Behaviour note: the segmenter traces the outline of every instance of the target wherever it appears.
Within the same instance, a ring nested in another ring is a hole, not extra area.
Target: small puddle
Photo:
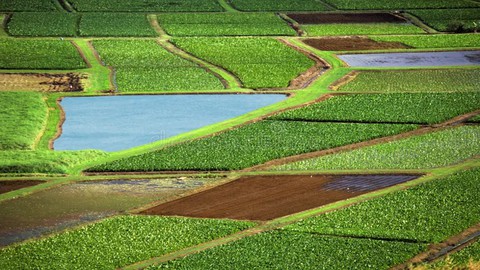
[[[406,67],[429,66],[459,66],[480,65],[480,51],[454,51],[450,52],[422,52],[400,53],[389,53],[367,54],[346,54],[338,55],[338,57],[352,67]]]
[[[67,97],[62,100],[61,104],[65,113],[66,119],[62,127],[62,134],[54,143],[54,149],[59,150],[72,150],[95,149],[107,151],[118,151],[160,140],[239,116],[249,112],[286,99],[286,95],[276,94],[218,94],[216,95],[145,95],[123,96],[81,97]]]
[[[0,202],[0,246],[5,246],[13,243],[87,222],[97,220],[129,210],[158,200],[162,200],[200,187],[218,180],[218,178],[170,178],[164,179],[120,180],[79,182],[42,191],[27,196]]]

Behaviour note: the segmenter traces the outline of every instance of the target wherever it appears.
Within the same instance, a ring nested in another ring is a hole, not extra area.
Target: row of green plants
[[[242,11],[327,11],[332,9],[320,1],[314,0],[265,0],[261,1],[253,0],[230,0],[231,5],[235,8]]]
[[[0,69],[77,69],[86,68],[86,64],[75,47],[71,42],[64,40],[42,40],[20,39],[0,39]]]
[[[162,47],[154,40],[96,40],[92,43],[105,64],[113,67],[116,72],[115,80],[119,91],[126,92],[148,92],[163,91],[182,90],[186,91],[193,90],[215,90],[223,89],[223,85],[215,76],[204,69],[191,62],[171,53]]]
[[[178,144],[156,151],[125,158],[90,168],[89,171],[151,171],[174,170],[233,170],[245,168],[275,159],[319,150],[326,149],[379,137],[391,135],[414,129],[416,125],[355,124],[339,123],[327,123],[280,121],[262,121],[219,134],[214,136]]]
[[[37,93],[19,92],[4,92],[0,91],[0,154],[2,150],[26,150],[33,149],[37,137],[41,132],[46,122],[47,114],[47,107],[41,94]]]
[[[0,250],[0,269],[113,269],[158,256],[221,237],[249,228],[255,224],[251,222],[224,220],[145,216],[119,216],[43,239],[6,248]]]
[[[2,0],[0,3],[0,11],[6,12],[25,11],[54,11],[59,10],[59,7],[55,5],[53,0]]]
[[[290,81],[315,64],[314,61],[303,54],[283,44],[277,40],[269,38],[176,38],[172,40],[175,45],[188,52],[196,56],[214,64],[222,67],[231,72],[238,77],[246,88],[266,88],[287,87]]]
[[[11,18],[7,26],[9,34],[15,36],[29,36],[33,37],[50,36],[64,37],[83,36],[98,36],[143,37],[154,37],[158,35],[151,26],[145,14],[117,13],[87,13],[83,14],[75,13],[62,13],[58,12],[50,13],[28,12],[30,13],[15,13]]]
[[[170,13],[158,15],[158,20],[163,29],[169,34],[175,36],[230,36],[253,35],[272,35],[283,36],[288,35],[293,36],[297,34],[285,21],[275,14],[271,13],[217,13],[213,14],[209,13]]]
[[[354,80],[338,88],[339,91],[352,92],[376,92],[380,93],[397,92],[423,92],[427,93],[442,92],[459,92],[480,91],[477,79],[480,75],[480,69],[443,69],[435,70],[404,70],[362,71],[357,74]]]
[[[216,11],[220,12],[225,10],[220,5],[217,0],[155,0],[129,1],[96,0],[68,0],[73,8],[78,11],[85,12],[214,12]]]
[[[476,156],[480,154],[479,140],[480,136],[480,128],[477,126],[463,126],[417,136],[349,151],[296,162],[276,167],[273,170],[338,170],[359,169],[363,170],[374,169],[420,169],[441,167],[461,162],[469,158]]]
[[[419,35],[411,36],[413,35],[391,36],[386,35],[378,36],[370,36],[370,38],[377,41],[394,42],[399,42],[410,46],[416,48],[459,48],[478,47],[478,44],[480,44],[480,35],[464,34],[438,34],[434,35]]]
[[[480,168],[464,171],[410,188],[392,193],[342,209],[331,212],[295,223],[284,228],[285,230],[309,233],[317,233],[327,235],[334,235],[405,240],[428,243],[438,243],[453,235],[455,235],[476,224],[480,221],[480,209],[478,205],[478,196],[480,196]]]
[[[410,0],[401,0],[397,1],[385,0],[377,0],[373,1],[369,0],[322,0],[340,9],[351,10],[394,10],[417,9],[444,9],[463,8],[480,7],[480,3],[474,1],[464,0],[453,1],[449,0],[426,1]],[[453,13],[455,12],[449,11]]]
[[[373,35],[377,34],[388,35],[415,34],[420,34],[425,33],[422,29],[412,24],[408,24],[404,23],[400,24],[394,23],[363,23],[347,24],[334,23],[330,24],[305,24],[300,27],[306,32],[308,36],[334,36],[357,35]]]
[[[297,109],[284,112],[270,118],[280,120],[311,121],[358,122],[383,123],[400,123],[433,124],[440,123],[457,116],[471,112],[480,109],[480,92],[469,92],[465,93],[406,93],[352,94],[335,96],[323,101]]]
[[[418,268],[423,270],[436,269],[473,269],[471,270],[477,269],[480,265],[480,241],[478,240],[470,245],[464,248],[459,251],[449,255],[445,258],[423,266],[426,268]]]
[[[216,247],[187,257],[147,268],[148,270],[161,269],[387,269],[408,259],[424,249],[426,245],[411,243],[354,238],[332,237],[313,234],[276,230],[248,237],[225,245]]]
[[[413,10],[407,11],[410,13],[418,17],[427,24],[437,30],[442,31],[455,32],[459,33],[464,32],[473,32],[480,31],[480,3],[477,2],[476,8],[472,9],[456,9],[453,11],[448,9],[428,10]],[[457,2],[451,2],[454,3],[459,3]],[[474,1],[469,1],[472,3]]]

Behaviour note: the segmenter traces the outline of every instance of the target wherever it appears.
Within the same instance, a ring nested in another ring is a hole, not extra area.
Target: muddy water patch
[[[61,105],[65,112],[66,119],[62,127],[62,134],[54,143],[54,149],[59,150],[70,150],[97,149],[107,151],[117,151],[149,143],[170,137],[232,118],[283,100],[287,96],[278,94],[257,94],[253,95],[239,94],[225,94],[221,95],[149,95],[94,97],[67,97],[62,100]]]
[[[358,196],[365,193],[391,186],[418,178],[420,175],[275,175],[273,176],[252,176],[244,177],[229,183],[183,198],[162,204],[144,211],[141,213],[151,215],[175,215],[206,218],[227,218],[245,220],[268,220],[310,209],[338,201]]]
[[[0,203],[0,246],[4,246],[14,242],[21,241],[29,238],[56,231],[72,226],[118,214],[130,209],[139,207],[157,200],[163,200],[203,186],[215,182],[219,178],[169,178],[167,179],[119,180],[78,182],[39,192],[27,196],[5,201]]]
[[[338,55],[338,57],[352,67],[409,67],[432,66],[463,66],[480,65],[480,51],[462,51],[440,52],[420,52],[398,53],[359,54],[346,54]]]

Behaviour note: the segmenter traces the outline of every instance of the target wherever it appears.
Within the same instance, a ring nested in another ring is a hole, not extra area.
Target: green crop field
[[[308,36],[334,36],[357,35],[391,34],[393,35],[404,34],[420,34],[425,32],[422,29],[410,24],[380,23],[365,23],[361,24],[321,24],[311,25],[305,24],[300,27],[306,32]]]
[[[56,12],[52,13],[36,12],[30,12],[28,13],[15,13],[11,19],[7,26],[7,31],[14,36],[29,36],[33,37],[48,36],[67,37],[76,35],[77,22],[78,18],[76,14]]]
[[[480,75],[480,69],[445,69],[443,70],[419,70],[389,71],[385,70],[381,71],[362,71],[350,82],[339,87],[338,91],[353,92],[377,92],[381,93],[394,92],[423,92],[427,93],[444,92],[459,92],[480,91],[480,85],[475,81]]]
[[[476,28],[476,30],[480,30],[480,24],[479,26],[480,16],[480,10],[479,6],[475,9],[457,9],[453,12],[447,9],[429,10],[413,10],[407,11],[410,13],[418,17],[427,24],[436,29],[440,31],[457,32],[472,32]],[[476,23],[476,27],[475,27],[474,23]],[[480,3],[477,3],[478,6]]]
[[[0,69],[78,69],[87,67],[85,63],[76,49],[69,41],[61,40],[43,40],[21,39],[0,39]]]
[[[141,14],[119,13],[87,13],[82,15],[79,27],[80,28],[79,32],[81,36],[109,36],[132,37],[152,37],[157,35],[153,28],[150,25],[145,15]]]
[[[448,255],[448,258],[438,261],[425,266],[425,270],[436,269],[475,269],[480,261],[480,243],[477,239],[477,241],[463,249],[457,252]]]
[[[327,235],[336,235],[370,237],[374,237],[397,240],[406,239],[422,242],[439,242],[451,235],[455,235],[480,221],[480,211],[477,198],[480,194],[480,169],[474,169],[459,173],[405,190],[393,193],[343,209],[327,213],[320,216],[307,219],[285,227],[286,230],[293,231],[316,233]]]
[[[267,36],[270,35],[284,36],[286,35],[293,36],[297,34],[286,22],[276,15],[272,13],[264,13],[260,14],[250,13],[219,13],[213,14],[191,13],[170,13],[168,14],[162,14],[158,16],[159,23],[168,34],[175,36],[230,36],[253,35]]]
[[[434,35],[398,36],[370,36],[370,38],[377,41],[396,42],[400,42],[415,48],[453,48],[458,47],[462,48],[473,47],[478,47],[480,43],[480,35],[464,34],[446,34],[444,35]]]
[[[0,151],[0,173],[22,174],[31,173],[54,174],[68,174],[68,169],[83,162],[90,161],[100,158],[106,157],[107,153],[97,150],[67,151],[51,151],[47,150],[37,151]]]
[[[400,123],[431,124],[439,123],[460,115],[465,114],[480,109],[480,93],[476,92],[470,93],[400,93],[378,94],[356,94],[336,96],[324,101],[298,109],[284,112],[271,118],[278,120],[313,121],[353,122]]]
[[[33,149],[37,137],[41,132],[46,121],[47,108],[41,94],[37,93],[15,92],[0,92],[0,117],[1,121],[0,130],[0,150],[27,149]]]
[[[110,163],[91,168],[90,171],[151,171],[174,170],[232,170],[245,168],[278,158],[325,149],[378,137],[386,136],[410,130],[416,127],[415,125],[354,124],[336,123],[318,123],[279,121],[262,121],[214,136],[169,147],[162,150],[115,161]]]
[[[415,169],[440,167],[461,162],[464,160],[480,154],[480,128],[477,126],[464,126],[407,138],[400,140],[357,149],[350,151],[297,162],[276,167],[275,170],[337,170],[360,169]]]
[[[3,0],[1,1],[0,2],[0,11],[14,12],[15,11],[55,11],[58,9],[57,8],[53,1],[49,0],[21,0],[23,1],[17,0]]]
[[[204,0],[200,1],[196,0],[151,0],[133,1],[111,0],[70,0],[72,6],[75,10],[83,12],[145,12],[203,12],[224,11],[216,0]]]
[[[176,218],[141,216],[125,216],[109,219],[72,231],[37,241],[27,243],[14,247],[0,250],[0,269],[36,268],[75,269],[81,268],[100,269],[112,269],[160,255],[227,235],[250,227],[254,223],[224,220]]]
[[[275,39],[261,38],[178,38],[173,40],[174,44],[183,49],[193,54],[214,64],[221,66],[235,74],[242,82],[245,87],[250,88],[264,88],[287,87],[290,81],[310,67],[314,65],[313,61],[303,54],[288,47]]]
[[[461,8],[480,7],[480,3],[477,3],[473,1],[465,0],[452,1],[450,0],[426,1],[410,0],[402,0],[398,1],[384,0],[378,0],[374,1],[368,0],[323,0],[326,2],[340,9],[353,10],[369,10],[367,9],[376,10],[382,10],[415,9],[419,9],[426,8],[424,9],[445,8],[445,9],[452,8]]]
[[[221,82],[212,74],[208,72],[191,62],[171,53],[152,40],[95,40],[93,43],[103,61],[108,65],[116,69],[116,81],[119,91],[124,92],[148,92],[180,90],[208,90],[223,89]]]
[[[320,1],[310,0],[266,0],[262,1],[250,0],[231,0],[232,6],[239,10],[244,11],[326,11],[331,9]]]
[[[218,247],[174,261],[168,262],[156,267],[147,268],[148,270],[161,269],[227,269],[235,265],[235,269],[289,269],[293,266],[297,269],[388,269],[392,266],[402,262],[425,248],[422,244],[378,240],[335,237],[283,231],[272,231],[243,239],[230,244]]]

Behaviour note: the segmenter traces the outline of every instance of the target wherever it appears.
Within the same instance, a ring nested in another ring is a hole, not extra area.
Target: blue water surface
[[[461,51],[439,52],[418,52],[396,53],[348,54],[338,55],[338,57],[352,67],[406,67],[429,66],[459,66],[480,65],[480,51]]]
[[[54,150],[72,150],[95,149],[107,151],[118,151],[149,143],[177,135],[238,116],[285,99],[286,95],[274,94],[211,94],[207,95],[144,95],[122,96],[80,97],[65,97],[61,102],[66,118],[62,128],[62,134],[54,143]]]

